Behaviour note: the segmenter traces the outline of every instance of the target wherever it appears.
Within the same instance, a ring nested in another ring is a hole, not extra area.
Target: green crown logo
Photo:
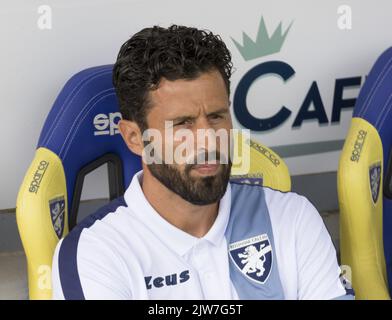
[[[268,55],[279,52],[287,35],[289,30],[294,22],[292,22],[282,35],[282,23],[281,21],[270,38],[268,35],[263,16],[261,18],[258,31],[256,41],[254,41],[244,32],[242,33],[243,37],[243,45],[239,44],[235,39],[231,38],[237,48],[241,54],[243,58],[247,61]]]

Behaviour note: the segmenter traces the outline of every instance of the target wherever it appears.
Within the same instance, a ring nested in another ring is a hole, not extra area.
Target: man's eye
[[[210,118],[210,119],[214,120],[223,118],[223,116],[216,114],[215,115],[211,115]]]
[[[175,125],[175,126],[188,125],[192,124],[192,120],[182,120],[184,121],[177,122]]]

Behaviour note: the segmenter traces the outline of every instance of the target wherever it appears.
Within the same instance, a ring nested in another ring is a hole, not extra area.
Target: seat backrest
[[[110,200],[122,195],[135,173],[141,169],[140,157],[130,152],[119,134],[117,124],[121,116],[112,82],[112,64],[86,69],[76,74],[65,84],[48,115],[41,133],[34,158],[26,174],[19,191],[17,202],[17,224],[26,255],[28,268],[29,293],[31,299],[51,299],[51,266],[53,253],[57,242],[69,232],[76,224],[81,192],[85,175],[106,162],[108,165]],[[283,160],[270,149],[248,138],[246,142],[250,147],[250,170],[245,175],[234,165],[231,178],[247,183],[258,183],[283,191],[289,191],[291,187],[289,171]]]
[[[351,267],[352,282],[356,293],[356,298],[363,299],[389,299],[392,292],[392,156],[391,148],[392,144],[392,46],[380,56],[369,73],[357,99],[350,128],[343,149],[340,159],[338,173],[338,189],[340,213],[340,229],[341,257],[342,263]]]

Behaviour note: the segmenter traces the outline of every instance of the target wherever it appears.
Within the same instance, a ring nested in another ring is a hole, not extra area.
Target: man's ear
[[[122,119],[118,123],[118,128],[123,139],[126,144],[131,151],[136,154],[140,156],[142,155],[143,148],[144,146],[142,138],[142,133],[138,125],[135,121],[131,121]]]

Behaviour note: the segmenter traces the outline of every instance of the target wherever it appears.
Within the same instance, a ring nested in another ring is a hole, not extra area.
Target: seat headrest
[[[106,65],[86,69],[76,74],[65,84],[48,115],[40,136],[37,148],[44,147],[54,152],[61,159],[64,169],[66,180],[69,208],[72,208],[72,203],[77,176],[82,169],[88,168],[90,164],[95,163],[95,167],[107,161],[119,160],[117,164],[127,163],[122,168],[123,185],[127,186],[135,173],[141,169],[140,157],[130,152],[120,135],[117,128],[118,122],[121,118],[119,107],[112,81],[112,65]]]
[[[383,52],[377,60],[366,79],[364,84],[357,99],[355,108],[353,113],[353,117],[361,118],[367,121],[375,127],[379,134],[383,145],[384,161],[384,168],[388,168],[388,163],[390,156],[392,144],[392,70],[392,47]],[[387,170],[384,171],[385,175],[387,174]]]
[[[392,46],[378,58],[366,79],[358,97],[355,108],[353,113],[353,117],[361,118],[365,120],[375,127],[379,134],[383,148],[383,161],[384,175],[383,173],[384,183],[383,188],[384,194],[391,202],[384,203],[385,209],[392,211],[392,122]]]

